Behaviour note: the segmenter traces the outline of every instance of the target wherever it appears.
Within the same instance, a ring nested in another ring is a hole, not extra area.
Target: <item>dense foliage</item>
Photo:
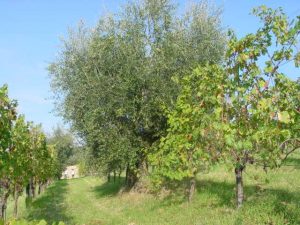
[[[219,63],[223,56],[225,40],[219,19],[220,11],[203,2],[194,5],[186,12],[179,16],[175,6],[170,0],[146,0],[132,2],[125,5],[120,13],[101,18],[97,26],[90,30],[81,25],[76,32],[71,32],[62,49],[60,57],[49,67],[52,81],[52,85],[61,115],[68,121],[89,147],[92,157],[105,173],[127,169],[127,183],[129,187],[133,186],[141,175],[147,174],[149,149],[165,134],[167,126],[165,108],[171,107],[178,94],[179,87],[171,78],[175,75],[180,77],[189,72],[197,65],[203,65],[208,62],[213,63]]]
[[[247,35],[239,40],[231,32],[225,59],[224,65],[208,65],[198,68],[190,75],[184,77],[181,81],[183,88],[177,100],[175,108],[169,113],[168,120],[169,127],[167,136],[161,139],[161,143],[158,152],[153,155],[153,161],[156,166],[156,174],[167,178],[181,180],[185,178],[191,179],[190,197],[195,188],[195,177],[202,165],[206,165],[218,161],[226,162],[233,166],[236,177],[237,205],[241,206],[244,198],[243,191],[243,181],[242,176],[247,164],[255,164],[265,169],[280,166],[282,160],[286,159],[287,155],[300,147],[299,106],[299,83],[289,79],[283,71],[282,66],[289,63],[289,66],[299,66],[299,52],[296,47],[299,42],[300,24],[299,18],[290,22],[281,9],[275,10],[263,6],[254,10],[254,14],[258,16],[262,23],[262,27],[255,33]]]
[[[150,158],[152,163],[155,167],[154,174],[158,185],[164,180],[160,177],[168,178],[166,184],[172,180],[176,180],[180,181],[184,179],[188,179],[188,190],[189,200],[191,200],[195,188],[196,176],[199,172],[208,169],[209,165],[217,161],[221,152],[222,142],[221,137],[222,133],[214,127],[220,126],[224,115],[222,110],[224,90],[225,75],[221,67],[216,65],[208,65],[205,67],[200,67],[194,70],[192,74],[183,78],[179,82],[182,88],[174,109],[169,112],[168,117],[168,122],[169,126],[167,135],[161,138],[158,150],[152,153]]]
[[[29,185],[32,198],[35,194],[35,184],[43,185],[55,174],[56,168],[54,149],[48,148],[46,141],[46,137],[43,133],[40,126],[36,126],[31,123],[26,122],[24,116],[20,115],[18,116],[16,112],[17,102],[9,99],[8,94],[7,86],[0,87],[0,121],[1,125],[0,140],[1,145],[0,150],[0,166],[0,220],[4,218],[5,214],[8,197],[13,194],[15,201],[15,216],[17,216],[18,197],[23,193],[25,186]]]
[[[265,169],[277,167],[294,151],[299,148],[299,83],[288,78],[282,69],[286,65],[299,67],[300,55],[297,46],[299,39],[300,25],[299,18],[290,21],[281,9],[273,10],[263,6],[252,11],[260,20],[262,25],[256,32],[239,39],[230,30],[227,45],[219,21],[219,12],[204,2],[195,5],[182,16],[177,16],[175,6],[169,1],[145,0],[126,5],[121,13],[102,18],[94,29],[90,30],[81,25],[76,32],[71,32],[58,59],[49,66],[54,91],[59,111],[81,137],[90,151],[87,155],[91,163],[107,174],[126,171],[126,180],[128,187],[139,187],[137,181],[147,175],[150,163],[155,184],[161,185],[173,181],[187,181],[188,197],[191,201],[196,185],[196,176],[199,172],[209,169],[210,165],[222,162],[234,169],[236,178],[237,206],[241,207],[243,200],[243,172],[248,164],[254,164]]]

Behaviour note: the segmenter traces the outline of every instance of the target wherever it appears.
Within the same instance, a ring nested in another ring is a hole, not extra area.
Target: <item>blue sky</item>
[[[66,35],[68,27],[75,27],[81,19],[85,21],[87,25],[91,26],[95,24],[100,16],[109,11],[117,11],[121,9],[124,0],[50,0],[46,1],[22,0],[0,0],[0,87],[5,83],[9,85],[9,96],[19,101],[19,112],[24,114],[28,120],[43,124],[44,129],[48,132],[58,123],[62,123],[62,120],[53,113],[54,108],[51,99],[51,95],[48,75],[46,69],[48,63],[54,60],[59,49],[60,43],[60,38]],[[229,27],[235,30],[239,36],[255,31],[258,26],[258,20],[249,14],[252,8],[259,5],[264,4],[271,7],[283,7],[284,11],[291,17],[295,17],[300,14],[300,4],[299,0],[279,0],[275,1],[241,0],[216,0],[215,3],[219,6],[223,7],[224,11],[222,18],[224,27]],[[299,71],[286,68],[292,78],[300,77]],[[190,1],[177,0],[173,0],[181,6]]]

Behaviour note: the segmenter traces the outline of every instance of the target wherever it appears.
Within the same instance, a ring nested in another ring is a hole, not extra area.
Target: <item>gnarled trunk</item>
[[[126,182],[126,186],[129,190],[130,189],[134,186],[138,179],[137,176],[136,172],[128,167],[127,170]]]
[[[130,166],[128,163],[126,170],[125,185],[125,190],[129,191],[142,192],[147,192],[147,183],[146,185],[147,180],[143,178],[147,177],[148,173],[146,161],[144,160],[139,160],[134,166]]]
[[[144,193],[148,192],[148,188],[149,184],[148,183],[149,181],[147,177],[148,175],[148,170],[146,160],[142,160],[138,162],[136,166],[136,169],[134,169],[132,174],[130,190],[136,192]]]
[[[235,168],[236,182],[236,194],[237,208],[240,208],[242,206],[244,198],[243,180],[243,172],[244,168],[243,166],[239,166]]]

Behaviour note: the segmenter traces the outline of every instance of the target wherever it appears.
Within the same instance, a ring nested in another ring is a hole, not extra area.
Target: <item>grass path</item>
[[[23,197],[20,202],[20,216],[29,219],[44,219],[51,223],[55,221],[63,221],[67,224],[91,224],[114,225],[177,225],[253,225],[257,224],[274,225],[293,225],[300,224],[300,156],[296,155],[287,162],[288,166],[272,171],[267,174],[254,168],[248,168],[245,175],[246,203],[241,210],[235,210],[234,194],[234,176],[223,167],[216,167],[210,173],[199,175],[197,192],[194,201],[189,205],[180,194],[162,200],[150,195],[142,194],[117,194],[121,185],[117,182],[108,184],[99,178],[93,177],[88,177],[66,181],[59,181],[55,183],[44,193],[34,201],[31,208],[26,213],[24,199]],[[10,204],[8,215],[13,211]]]

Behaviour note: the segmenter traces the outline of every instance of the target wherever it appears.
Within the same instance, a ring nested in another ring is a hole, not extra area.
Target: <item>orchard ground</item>
[[[179,193],[174,194],[163,199],[149,194],[143,194],[131,193],[119,194],[121,184],[118,180],[114,183],[108,183],[103,179],[95,177],[87,177],[70,180],[63,180],[55,182],[40,196],[34,200],[29,210],[25,210],[25,200],[23,195],[20,201],[19,217],[31,220],[39,220],[44,219],[48,222],[63,221],[67,224],[101,224],[105,225],[112,224],[118,225],[122,224],[127,225],[176,225],[212,225],[216,224],[221,225],[252,225],[256,224],[279,225],[284,224],[293,225],[300,224],[300,153],[293,155],[288,159],[283,167],[265,173],[261,168],[248,167],[245,173],[245,183],[246,200],[244,206],[238,211],[235,206],[235,196],[234,173],[230,171],[224,166],[215,167],[208,173],[198,175],[197,192],[192,203],[187,203],[186,199]],[[8,208],[8,217],[12,216],[12,201]]]

